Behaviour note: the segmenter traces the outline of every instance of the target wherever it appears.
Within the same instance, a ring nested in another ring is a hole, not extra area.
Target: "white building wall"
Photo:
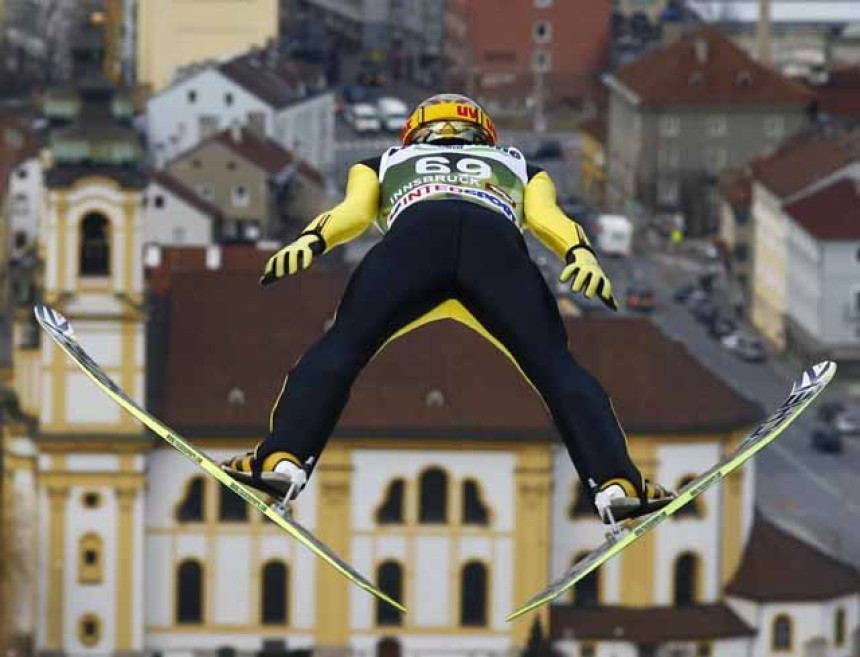
[[[183,245],[207,246],[213,244],[213,219],[177,196],[156,182],[151,182],[145,193],[146,205],[144,223],[145,228],[144,235],[145,243],[174,246]]]
[[[274,139],[285,148],[293,152],[323,173],[328,174],[332,172],[335,164],[335,145],[334,141],[335,127],[335,101],[333,93],[324,93],[300,103],[288,106],[277,114]]]
[[[791,302],[787,304],[786,314],[812,336],[820,337],[822,327],[821,306],[822,286],[826,282],[821,280],[820,269],[822,253],[816,240],[797,224],[789,220],[787,228],[787,257],[790,264],[788,268],[787,294]]]
[[[38,237],[43,209],[43,192],[42,169],[40,161],[36,155],[17,165],[11,172],[8,179],[8,197],[10,217],[10,240],[14,241],[14,237],[18,232],[22,232],[27,236],[28,242],[33,242]]]
[[[147,135],[149,151],[158,168],[198,144],[202,139],[200,129],[201,117],[212,117],[217,123],[217,129],[224,129],[236,124],[243,125],[247,123],[249,112],[262,112],[266,118],[267,136],[273,137],[274,110],[254,95],[248,92],[213,67],[203,70],[168,87],[150,99],[147,104]],[[232,104],[227,105],[226,94],[232,94]],[[194,101],[190,100],[189,94],[194,94]]]

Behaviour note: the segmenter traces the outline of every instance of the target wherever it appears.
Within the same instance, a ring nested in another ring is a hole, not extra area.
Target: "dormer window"
[[[736,84],[739,86],[746,87],[752,85],[752,77],[751,73],[747,70],[743,70],[738,72],[736,76]]]

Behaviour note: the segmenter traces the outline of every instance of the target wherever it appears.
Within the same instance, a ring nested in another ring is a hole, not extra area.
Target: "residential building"
[[[212,136],[167,165],[166,172],[209,205],[216,207],[220,218],[216,240],[251,239],[282,236],[286,229],[285,223],[290,217],[302,226],[328,206],[322,175],[273,142],[250,131],[235,127]]]
[[[580,124],[580,142],[581,146],[580,167],[580,188],[587,201],[596,208],[602,208],[605,202],[606,186],[606,167],[607,163],[606,150],[607,143],[606,116],[599,116],[585,121]]]
[[[278,0],[224,0],[203,6],[198,3],[179,0],[147,0],[137,2],[137,19],[136,42],[137,48],[136,83],[148,86],[152,93],[158,93],[172,82],[180,68],[209,59],[217,60],[233,56],[250,48],[263,46],[278,35]]]
[[[162,171],[151,173],[143,200],[145,209],[144,244],[204,246],[214,244],[217,240],[222,214],[220,209],[169,173]]]
[[[607,199],[610,209],[644,222],[657,215],[682,213],[688,235],[706,235],[716,231],[719,213],[719,177],[724,170],[743,165],[756,154],[773,148],[804,125],[811,94],[799,85],[760,65],[713,28],[705,27],[666,47],[645,55],[604,78],[609,89]]]
[[[611,0],[596,0],[584,4],[558,1],[546,1],[510,3],[503,0],[487,0],[477,3],[466,0],[449,0],[447,8],[445,53],[448,85],[474,96],[497,114],[506,112],[521,113],[533,110],[537,113],[536,121],[540,127],[540,113],[544,107],[597,105],[602,94],[598,76],[608,65],[611,34]]]
[[[835,68],[827,71],[825,80],[810,86],[816,98],[816,109],[819,115],[823,120],[852,125],[860,124],[860,65],[854,65]]]
[[[767,655],[779,652],[790,655],[817,654],[827,657],[837,657],[850,653],[860,616],[859,576],[857,569],[836,559],[804,531],[757,512],[740,565],[726,588],[726,599],[718,603],[641,608],[592,606],[581,604],[558,605],[552,609],[552,632],[556,648],[566,657],[590,654],[600,657],[615,655],[635,656],[643,645],[652,646],[658,651],[685,657],[712,655],[719,657],[735,657]]]
[[[725,175],[721,184],[722,199],[720,209],[720,224],[719,235],[726,246],[730,255],[729,263],[730,283],[732,289],[737,289],[738,293],[734,297],[736,307],[749,308],[751,304],[751,283],[754,270],[753,259],[755,248],[754,244],[755,232],[751,219],[752,193],[752,178],[746,170],[732,170]]]
[[[786,308],[786,341],[790,349],[805,358],[826,358],[838,361],[845,377],[860,374],[860,279],[857,274],[860,251],[860,176],[841,178],[805,196],[784,205],[784,212],[790,219],[787,228],[787,258],[791,264],[787,273],[786,294],[791,301]]]
[[[791,220],[784,210],[785,205],[860,167],[860,137],[857,133],[840,130],[828,130],[823,132],[811,131],[803,132],[788,140],[770,155],[758,158],[751,163],[752,188],[753,262],[753,272],[751,282],[751,320],[760,332],[777,349],[784,349],[786,342],[785,321],[788,303],[787,288],[789,263],[788,254],[788,230]]]
[[[324,174],[331,172],[334,165],[334,93],[328,88],[320,68],[283,58],[275,47],[262,50],[253,50],[221,63],[204,65],[149,99],[147,106],[147,134],[149,149],[158,167],[190,150],[208,137],[234,126],[241,126],[273,140]]]
[[[768,0],[769,20],[766,32],[759,31],[759,11],[762,4],[760,0],[687,0],[688,6],[753,56],[765,58],[763,63],[772,65],[786,75],[815,78],[833,62],[831,53],[841,40],[840,35],[847,27],[860,21],[860,4],[838,0]],[[762,47],[766,53],[760,54]]]
[[[42,176],[43,170],[38,151],[34,144],[32,148],[12,170],[9,176],[7,188],[9,224],[12,242],[25,242],[29,244],[35,243],[42,214],[42,203],[44,195]]]

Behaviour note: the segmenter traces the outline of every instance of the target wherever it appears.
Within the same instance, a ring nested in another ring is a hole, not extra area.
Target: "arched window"
[[[839,608],[836,612],[834,620],[834,644],[836,647],[840,647],[844,646],[846,637],[846,624],[845,611],[843,608]]]
[[[676,558],[674,568],[674,604],[677,606],[682,606],[694,604],[697,600],[697,585],[699,574],[699,567],[698,558],[694,553],[686,552]]]
[[[578,480],[574,489],[574,498],[568,510],[568,518],[573,519],[579,517],[585,516],[597,518],[590,493],[587,491],[583,482]]]
[[[230,489],[220,486],[219,513],[219,519],[223,522],[244,522],[248,520],[248,507],[241,497]]]
[[[448,479],[446,474],[441,468],[431,468],[422,473],[420,480],[420,499],[419,522],[423,524],[428,523],[447,523],[447,487]]]
[[[199,562],[192,559],[181,561],[177,569],[176,600],[176,620],[178,624],[198,624],[203,622],[203,568]]]
[[[262,624],[286,624],[288,620],[288,568],[282,561],[270,561],[263,566],[262,573]]]
[[[674,518],[686,516],[691,517],[704,517],[704,502],[701,495],[686,504],[673,514]],[[695,479],[695,475],[684,475],[679,481],[675,489],[678,492],[685,486]]]
[[[772,651],[792,651],[792,620],[788,615],[782,614],[775,617],[772,628]]]
[[[600,602],[600,579],[602,568],[597,568],[580,580],[571,590],[571,600],[572,604],[578,607],[590,607],[597,606]],[[589,550],[577,553],[572,563],[574,565],[589,554]]]
[[[476,561],[466,563],[462,570],[461,577],[460,604],[460,626],[487,626],[487,601],[488,597],[487,584],[488,580],[486,567],[483,563]]]
[[[78,575],[79,583],[84,584],[98,584],[102,583],[104,570],[103,555],[103,539],[97,533],[87,533],[79,539]]]
[[[475,480],[470,479],[463,481],[462,492],[462,497],[463,505],[462,514],[463,524],[487,526],[489,523],[489,513],[487,508],[481,498],[479,486]]]
[[[376,520],[378,524],[402,524],[404,521],[404,506],[405,484],[404,479],[395,479],[389,483],[384,500],[380,506],[376,509]]]
[[[91,276],[95,277],[108,276],[110,272],[109,222],[103,214],[96,212],[91,212],[83,218],[80,228],[80,259],[79,268],[81,277]]]
[[[195,476],[187,483],[184,496],[177,508],[176,515],[177,522],[201,522],[204,520],[205,498],[205,478],[202,476]]]
[[[385,561],[379,566],[377,574],[377,581],[381,590],[394,600],[402,601],[403,587],[403,575],[401,565],[395,561]],[[377,625],[400,625],[402,621],[401,612],[386,602],[376,599],[376,619]]]

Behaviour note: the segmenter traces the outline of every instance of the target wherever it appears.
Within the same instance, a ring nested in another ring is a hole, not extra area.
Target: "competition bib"
[[[381,158],[379,174],[381,185],[380,213],[377,218],[378,227],[385,233],[405,209],[423,201],[448,199],[461,200],[477,204],[498,212],[520,228],[523,220],[523,198],[527,178],[526,163],[522,154],[514,148],[482,146],[438,146],[420,144],[399,148],[389,149]]]

